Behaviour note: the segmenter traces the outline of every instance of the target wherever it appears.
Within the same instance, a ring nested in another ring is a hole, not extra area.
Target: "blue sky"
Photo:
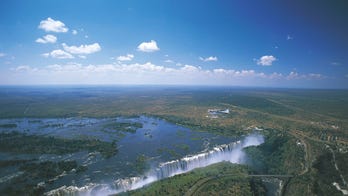
[[[0,7],[0,85],[16,84],[142,84],[211,85],[283,87],[318,88],[348,88],[348,11],[348,2],[344,0],[327,1],[317,0],[276,0],[254,1],[248,0],[212,1],[113,1],[109,0],[89,1],[59,1],[53,0],[31,1],[1,0]]]

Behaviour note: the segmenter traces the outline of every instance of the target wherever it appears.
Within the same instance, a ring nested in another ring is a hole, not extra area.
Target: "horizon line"
[[[13,87],[21,87],[25,88],[36,87],[58,87],[69,88],[82,87],[86,88],[93,87],[159,87],[157,88],[164,87],[183,87],[188,88],[192,87],[192,88],[196,87],[205,88],[219,88],[252,89],[275,89],[304,90],[348,90],[348,88],[340,87],[327,88],[313,87],[291,87],[283,86],[285,87],[279,86],[280,87],[274,86],[248,86],[226,85],[206,85],[177,84],[0,84],[0,88]]]

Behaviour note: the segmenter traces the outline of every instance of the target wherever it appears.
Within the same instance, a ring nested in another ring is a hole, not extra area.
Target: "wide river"
[[[16,124],[16,127],[4,127],[0,128],[1,132],[15,131],[41,135],[68,138],[97,139],[108,142],[117,141],[118,154],[105,160],[99,153],[80,152],[71,154],[59,155],[44,154],[38,155],[18,154],[0,153],[0,160],[8,160],[22,158],[36,158],[40,161],[48,161],[75,160],[80,164],[88,167],[87,171],[80,173],[67,173],[58,177],[50,184],[46,184],[46,190],[56,190],[48,193],[74,193],[82,195],[108,194],[141,187],[143,185],[167,177],[180,173],[186,172],[197,167],[203,167],[216,162],[225,161],[230,161],[236,163],[243,163],[244,155],[241,148],[252,145],[258,145],[263,142],[262,136],[258,135],[246,136],[241,138],[225,137],[205,132],[193,131],[185,127],[170,123],[164,120],[156,118],[144,116],[128,118],[116,117],[118,118],[61,118],[39,119],[28,118],[14,119],[0,119],[0,125],[11,124]],[[109,123],[141,123],[143,128],[137,128],[134,133],[106,128]],[[145,158],[146,171],[139,171],[139,157]],[[7,176],[16,171],[6,171],[0,169],[1,176]]]

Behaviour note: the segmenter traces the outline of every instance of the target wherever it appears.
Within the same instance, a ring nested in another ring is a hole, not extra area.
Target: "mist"
[[[73,187],[75,186],[64,187],[45,193],[48,195],[78,195],[85,196],[114,194],[131,190],[134,190],[150,184],[156,181],[184,173],[186,173],[194,169],[208,166],[217,163],[225,161],[237,164],[246,164],[246,155],[242,148],[253,146],[261,145],[264,141],[264,137],[259,134],[252,134],[239,141],[234,142],[217,146],[210,150],[193,155],[189,155],[179,159],[161,163],[156,167],[152,168],[142,176],[119,179],[110,184],[89,184],[83,187]]]

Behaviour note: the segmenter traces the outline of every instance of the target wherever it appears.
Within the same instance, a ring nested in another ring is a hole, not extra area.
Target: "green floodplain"
[[[183,126],[198,132],[208,132],[225,136],[241,136],[257,130],[265,136],[265,144],[249,147],[245,150],[250,160],[248,165],[239,165],[228,163],[221,163],[198,169],[153,183],[149,186],[122,194],[131,195],[266,195],[270,188],[266,184],[271,181],[280,184],[279,195],[341,195],[347,192],[348,168],[346,164],[348,160],[348,90],[291,89],[241,88],[208,87],[122,86],[36,86],[30,87],[2,86],[0,90],[0,119],[29,118],[59,118],[82,117],[100,118],[115,117],[128,117],[144,115],[164,119],[169,122]],[[117,140],[107,142],[91,138],[63,138],[14,132],[0,132],[0,152],[16,154],[53,154],[62,155],[78,151],[99,152],[104,160],[117,155]],[[36,184],[42,181],[47,182],[62,172],[82,172],[88,168],[74,161],[50,161],[40,162],[24,157],[23,159],[9,160],[1,159],[0,167],[5,170],[17,166],[20,172],[19,177],[12,178],[11,185],[0,182],[1,195],[18,195],[25,194],[34,195],[43,194],[44,190]],[[132,133],[143,126],[138,123],[124,123],[106,124],[105,129],[112,127],[126,133]],[[144,170],[146,157],[140,156],[137,159],[139,170]],[[16,128],[16,123],[0,124],[0,130]],[[217,112],[227,109],[229,112]]]

